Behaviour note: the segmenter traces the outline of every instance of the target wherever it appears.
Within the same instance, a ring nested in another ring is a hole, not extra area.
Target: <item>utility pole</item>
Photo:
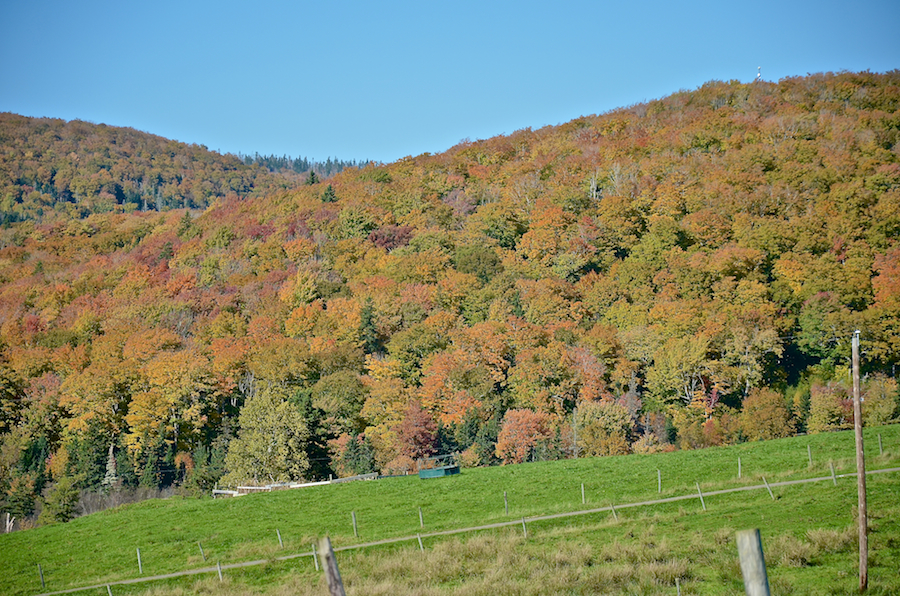
[[[864,450],[862,428],[860,383],[859,330],[854,333],[852,340],[852,363],[854,420],[857,466],[858,490],[859,556],[859,591],[864,593],[867,589],[867,562],[867,505]]]

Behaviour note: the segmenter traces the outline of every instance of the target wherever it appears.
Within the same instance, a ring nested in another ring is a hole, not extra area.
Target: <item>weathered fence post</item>
[[[705,503],[702,492],[699,486],[699,484],[697,481],[696,485],[703,510],[703,511],[707,511],[705,504]]]
[[[352,513],[351,511],[352,518],[352,522],[353,526],[354,536],[358,538],[357,521],[355,511],[353,511]]]
[[[139,547],[137,547],[137,559],[139,567],[139,574],[143,575],[141,556]]]
[[[203,549],[202,546],[201,542],[198,541],[198,546],[203,560],[205,563],[206,559],[205,554]]]
[[[424,552],[424,546],[420,534],[417,534],[418,543],[420,548],[420,551]]]
[[[217,571],[220,582],[223,581],[223,578],[221,565],[219,561],[217,561]]]
[[[281,548],[283,549],[284,547],[282,538],[280,534],[280,530],[276,528],[276,532],[280,547]]]
[[[768,483],[765,478],[764,476],[763,479],[764,483],[768,491],[772,500],[776,500],[771,489]]]
[[[45,587],[45,582],[41,564],[39,562],[38,564],[38,568],[41,584],[42,589],[46,588]]]
[[[657,470],[658,482],[658,493],[661,493],[661,470],[659,469]]]
[[[829,462],[831,472],[831,476],[833,481],[834,486],[836,486],[837,485],[836,476],[835,470],[833,462]]]
[[[582,504],[584,505],[586,502],[585,498],[585,494],[584,483],[581,483],[581,492]]]
[[[525,519],[526,518],[522,517],[522,521],[523,533],[524,537],[527,538],[527,530],[526,526]]]
[[[323,558],[323,565],[326,579],[329,590],[330,596],[346,596],[334,552],[329,539],[327,536],[319,540],[319,545]]]
[[[738,479],[741,479],[742,477],[742,464],[740,455],[738,458]]]
[[[424,521],[422,509],[420,506],[418,509],[420,524],[420,528],[424,528]]]
[[[765,563],[762,548],[759,529],[752,529],[736,532],[736,539],[741,569],[747,596],[769,596],[770,594]]]
[[[812,462],[811,447],[808,443],[807,447],[808,455],[808,466],[812,468]]]
[[[504,500],[505,512],[508,517],[509,514],[509,509],[508,504],[507,493],[508,492],[504,491]]]
[[[108,583],[106,587],[107,587],[108,596],[113,596],[112,594],[111,587]]]
[[[320,570],[317,551],[315,542],[314,544],[313,542],[312,548],[314,564],[315,564],[315,570],[318,571]]]
[[[618,521],[618,518],[617,513],[613,504],[611,504],[610,507],[613,515],[616,522]]]

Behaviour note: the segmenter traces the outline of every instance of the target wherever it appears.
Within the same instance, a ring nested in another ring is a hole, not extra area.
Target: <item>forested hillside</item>
[[[421,456],[458,449],[466,466],[571,456],[574,419],[581,456],[699,447],[842,428],[850,424],[848,359],[851,333],[861,330],[867,419],[881,424],[898,416],[897,365],[900,341],[900,72],[813,75],[770,83],[711,82],[696,90],[539,130],[525,130],[386,165],[347,169],[328,180],[248,199],[227,190],[206,211],[72,213],[75,217],[13,223],[0,230],[0,405],[0,474],[9,509],[24,514],[42,489],[52,515],[71,490],[178,484],[197,488],[364,472],[402,472]],[[209,183],[229,189],[226,172]]]
[[[46,118],[31,118],[0,112],[0,224],[30,219],[40,221],[58,218],[83,218],[94,213],[164,210],[176,208],[205,209],[219,198],[261,196],[271,191],[298,187],[306,178],[299,175],[313,170],[322,179],[356,162],[329,159],[321,163],[309,159],[267,156],[241,157],[216,153],[203,146],[185,144],[128,128]]]

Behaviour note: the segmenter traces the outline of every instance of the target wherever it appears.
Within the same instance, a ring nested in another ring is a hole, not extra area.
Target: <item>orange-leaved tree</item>
[[[520,463],[526,461],[539,441],[551,439],[550,419],[549,415],[543,412],[526,409],[509,409],[504,416],[495,449],[496,454],[504,464],[513,463]]]

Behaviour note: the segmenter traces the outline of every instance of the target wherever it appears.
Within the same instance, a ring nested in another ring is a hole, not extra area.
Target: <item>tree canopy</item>
[[[862,330],[865,388],[873,397],[866,414],[884,423],[900,415],[894,372],[900,348],[900,72],[815,74],[771,83],[709,82],[698,89],[554,126],[460,144],[443,153],[345,169],[325,181],[308,175],[281,189],[263,169],[185,145],[149,162],[132,130],[2,116],[4,226],[0,230],[0,488],[24,511],[33,486],[79,473],[101,482],[110,444],[136,471],[151,470],[160,483],[177,458],[211,474],[213,454],[228,451],[225,482],[266,481],[364,469],[400,470],[408,458],[456,450],[470,466],[572,454],[572,412],[583,429],[575,448],[595,455],[701,446],[841,428],[845,423],[851,332]],[[158,195],[170,211],[150,208]]]

